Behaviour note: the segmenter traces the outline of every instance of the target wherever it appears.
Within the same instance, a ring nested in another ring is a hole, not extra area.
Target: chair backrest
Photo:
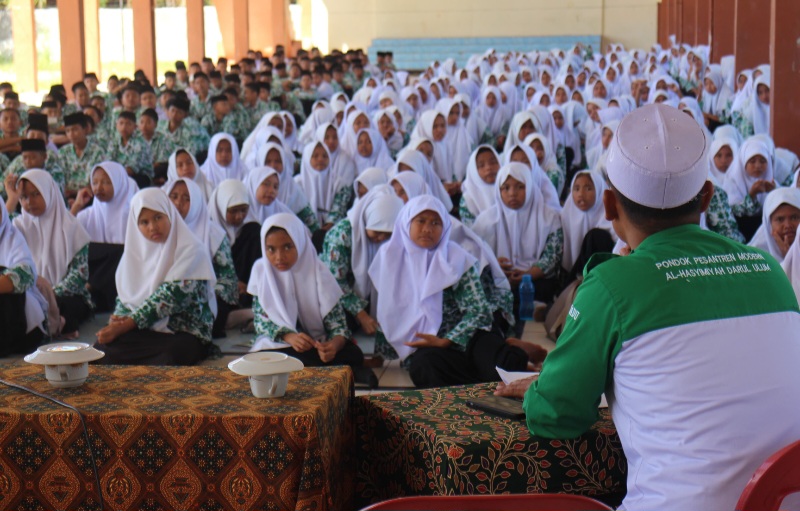
[[[362,511],[605,511],[611,508],[591,498],[575,495],[549,494],[505,494],[501,495],[430,496],[417,496],[399,498],[373,504]]]
[[[782,501],[786,496],[795,493],[800,493],[800,440],[778,451],[769,457],[756,471],[746,486],[736,506],[736,511],[778,511]]]

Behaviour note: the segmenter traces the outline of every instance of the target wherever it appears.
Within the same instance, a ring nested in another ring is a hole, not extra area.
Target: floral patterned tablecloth
[[[488,395],[496,384],[481,384],[466,386],[404,392],[357,398],[355,402],[357,466],[356,487],[356,509],[374,502],[409,495],[489,494],[504,493],[570,493],[590,496],[616,506],[625,495],[627,466],[616,431],[607,410],[601,410],[600,419],[589,432],[576,439],[554,440],[535,437],[530,434],[524,421],[499,418],[467,407],[467,399]]]
[[[91,366],[88,382],[76,389],[54,389],[44,378],[43,367],[19,364],[0,366],[0,378],[27,387],[77,407],[84,415],[96,461],[106,510],[330,510],[351,509],[354,471],[350,455],[353,443],[352,413],[353,379],[349,368],[309,368],[291,375],[286,396],[280,399],[255,399],[250,392],[248,379],[223,368],[193,367]],[[40,397],[0,384],[0,509],[98,510],[97,488],[82,424],[76,413]]]

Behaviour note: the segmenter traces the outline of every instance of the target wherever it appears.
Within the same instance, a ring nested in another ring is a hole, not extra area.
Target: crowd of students
[[[176,66],[158,87],[138,71],[133,80],[110,78],[103,93],[93,72],[71,87],[75,101],[67,102],[64,87],[54,86],[38,108],[24,107],[10,84],[0,84],[4,107],[0,114],[0,210],[0,329],[10,333],[0,353],[27,353],[48,338],[74,339],[93,311],[113,311],[108,325],[97,333],[98,348],[106,351],[105,364],[192,364],[219,353],[211,338],[223,336],[235,318],[252,318],[253,350],[280,349],[311,365],[347,363],[362,374],[363,354],[351,338],[357,329],[376,337],[376,352],[389,360],[400,358],[418,387],[498,380],[496,368],[527,370],[540,364],[545,353],[520,339],[519,286],[526,274],[533,279],[537,301],[547,303],[582,274],[587,259],[596,252],[628,251],[604,215],[603,198],[607,152],[622,117],[644,104],[665,103],[692,117],[708,135],[708,177],[715,191],[700,225],[721,235],[762,248],[782,263],[800,295],[798,155],[775,145],[769,135],[769,65],[734,74],[729,57],[719,64],[709,62],[708,47],[680,45],[629,51],[614,44],[602,55],[580,45],[566,50],[501,53],[489,50],[459,67],[453,59],[435,62],[419,74],[396,70],[388,53],[371,65],[363,52],[301,52],[290,60],[280,47],[269,60],[256,51],[232,66],[224,59]]]

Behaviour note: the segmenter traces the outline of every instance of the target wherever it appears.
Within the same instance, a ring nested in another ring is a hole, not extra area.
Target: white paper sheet
[[[499,367],[495,367],[502,380],[506,385],[514,381],[521,379],[539,375],[539,372],[516,372],[506,371]],[[600,403],[598,408],[608,408],[608,405],[605,394],[602,393]]]

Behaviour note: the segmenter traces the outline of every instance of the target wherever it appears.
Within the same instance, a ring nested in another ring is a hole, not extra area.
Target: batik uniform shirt
[[[477,218],[472,214],[472,213],[467,206],[466,200],[464,195],[462,195],[459,201],[459,216],[462,223],[467,226],[471,228]]]
[[[191,120],[187,117],[183,122],[179,128],[172,132],[169,131],[169,120],[163,120],[159,121],[157,129],[176,147],[185,147],[195,155],[208,149],[210,138],[206,130],[198,123],[186,122]]]
[[[560,228],[548,235],[545,246],[537,262],[533,266],[540,268],[547,278],[553,276],[560,265],[562,260],[564,239],[563,233],[563,229]]]
[[[118,163],[127,168],[131,168],[135,174],[144,175],[153,178],[152,154],[150,146],[137,130],[128,141],[127,145],[123,145],[122,137],[119,133],[115,133],[113,139],[109,145],[108,150],[108,159]]]
[[[368,302],[357,295],[353,288],[355,280],[352,270],[351,262],[352,252],[352,226],[349,220],[345,218],[335,224],[326,235],[322,252],[321,259],[335,277],[343,293],[340,302],[346,311],[354,316],[367,308]]]
[[[310,206],[306,206],[296,214],[301,221],[308,227],[311,232],[315,232],[321,228],[316,215],[313,211]]]
[[[190,113],[196,120],[200,121],[210,114],[214,115],[213,114],[213,107],[210,101],[211,93],[209,91],[209,96],[205,102],[200,99],[198,95],[192,98],[190,102]]]
[[[7,268],[0,273],[0,275],[8,277],[12,283],[13,289],[13,294],[22,294],[27,292],[35,283],[32,268],[28,265],[23,264],[12,268]]]
[[[94,308],[90,293],[86,286],[89,278],[89,271],[88,258],[89,244],[87,243],[73,258],[67,268],[67,272],[60,282],[54,285],[53,290],[56,296],[79,296],[90,308]]]
[[[60,159],[59,154],[52,150],[48,149],[45,164],[45,170],[49,172],[62,193],[65,191],[66,181],[65,173],[60,164]],[[27,170],[24,166],[22,155],[18,155],[8,166],[0,179],[0,193],[7,199],[7,195],[4,182],[5,177],[12,174],[18,177],[22,175]]]
[[[155,131],[152,138],[149,142],[145,141],[150,147],[150,151],[152,159],[152,164],[154,165],[159,162],[168,162],[170,156],[177,148],[172,140],[168,138],[160,131]]]
[[[83,152],[79,158],[73,144],[68,144],[59,149],[59,159],[66,176],[66,191],[75,191],[87,186],[89,186],[89,174],[94,165],[106,160],[105,148],[92,140],[88,140]]]
[[[168,328],[174,332],[182,332],[195,336],[207,345],[211,345],[211,333],[214,317],[208,304],[207,281],[199,280],[182,280],[162,283],[150,297],[139,307],[135,310],[131,310],[117,299],[114,315],[129,317],[133,319],[139,329],[147,329],[163,318],[169,315]]]
[[[236,138],[234,132],[238,129],[235,117],[232,113],[224,116],[222,120],[218,120],[215,115],[213,113],[205,115],[201,121],[201,125],[207,132],[211,136],[212,136],[218,133],[226,133],[232,135]]]
[[[274,342],[281,343],[285,334],[296,333],[300,330],[295,330],[285,327],[279,325],[268,318],[257,296],[253,296],[253,301],[254,325],[256,334],[256,338],[263,336],[269,337]],[[347,326],[346,316],[340,301],[328,313],[323,319],[323,322],[328,340],[339,335],[348,339],[352,336]],[[285,347],[291,347],[287,342]]]
[[[744,237],[739,230],[738,225],[732,212],[732,208],[729,204],[727,194],[722,188],[715,185],[711,201],[708,208],[705,213],[706,217],[706,226],[712,231],[738,242],[745,243]]]
[[[762,206],[758,201],[753,199],[748,193],[742,203],[731,205],[731,210],[734,216],[739,217],[760,216],[762,213]]]
[[[471,269],[464,273],[456,284],[443,291],[442,314],[442,323],[437,333],[438,337],[448,339],[454,343],[453,348],[464,351],[477,330],[491,331],[492,321],[492,306],[487,299],[476,266]],[[395,359],[399,358],[395,350],[388,342],[380,329],[376,337],[375,350],[386,359]]]
[[[239,304],[238,280],[233,261],[230,242],[226,236],[219,247],[213,258],[212,263],[217,280],[215,286],[215,294],[226,303],[232,305]]]
[[[513,292],[509,289],[500,288],[495,285],[491,270],[488,264],[481,274],[480,279],[484,292],[493,312],[499,311],[510,327],[513,327],[515,323],[514,310],[514,297]]]

